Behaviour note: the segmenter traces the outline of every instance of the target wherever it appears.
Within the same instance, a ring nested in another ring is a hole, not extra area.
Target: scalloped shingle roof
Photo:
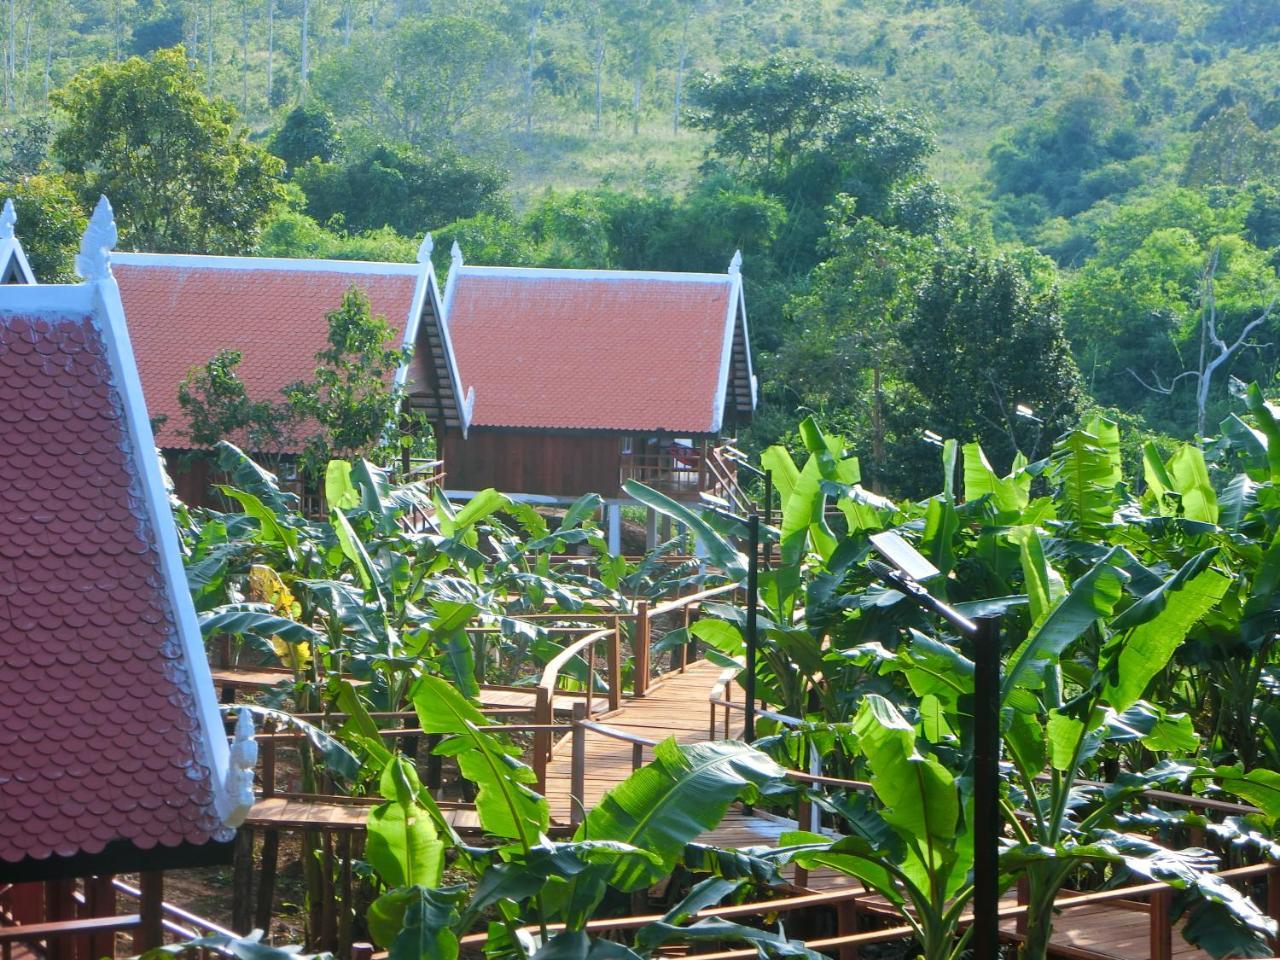
[[[411,264],[324,263],[317,261],[283,261],[145,254],[117,254],[113,266],[128,317],[147,404],[152,415],[166,418],[155,434],[161,447],[180,448],[192,446],[186,434],[186,418],[177,400],[178,386],[193,366],[204,364],[223,348],[239,349],[244,356],[238,372],[252,400],[279,402],[284,386],[312,378],[317,364],[315,354],[326,346],[326,315],[340,306],[345,291],[354,283],[369,297],[373,314],[384,316],[398,343],[403,340],[420,268]]]
[[[719,429],[725,368],[732,364],[729,341],[737,332],[738,284],[731,274],[673,274],[476,267],[465,264],[451,272],[445,310],[464,389],[476,389],[471,426],[712,434]]]
[[[230,837],[215,809],[213,768],[172,599],[148,503],[142,465],[138,462],[124,392],[113,356],[93,311],[22,311],[0,296],[0,578],[0,879],[30,862],[223,841]],[[27,291],[83,289],[27,287]]]

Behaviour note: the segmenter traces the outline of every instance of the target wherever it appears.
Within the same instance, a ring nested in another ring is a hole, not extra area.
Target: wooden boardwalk
[[[681,744],[707,741],[710,731],[708,695],[719,679],[723,668],[704,660],[691,663],[683,673],[670,674],[650,688],[646,696],[624,700],[621,710],[600,719],[600,723],[625,734],[657,741],[673,735]],[[1154,960],[1150,939],[1150,918],[1141,904],[1094,905],[1061,912],[1055,922],[1053,955],[1076,960]],[[584,807],[591,809],[607,791],[631,774],[633,761],[633,744],[592,730],[585,730]],[[780,834],[796,827],[795,821],[734,807],[717,828],[700,838],[702,842],[733,849],[776,845]],[[566,824],[571,819],[572,737],[565,736],[556,746],[547,767],[547,795],[553,820]],[[799,889],[817,893],[848,887],[857,882],[835,871],[821,870],[800,878]],[[1175,929],[1169,960],[1211,960],[1208,954],[1189,946]],[[868,894],[866,907],[888,906],[876,896]],[[1015,933],[1014,920],[1001,925],[1007,934]],[[795,881],[794,869],[787,868],[787,879]],[[733,699],[740,700],[740,692],[735,690]]]
[[[703,660],[690,664],[684,673],[671,674],[649,688],[645,697],[625,700],[620,711],[605,716],[600,722],[616,730],[650,740],[661,740],[673,735],[682,744],[707,741],[709,730],[708,694],[723,669]],[[632,744],[588,730],[586,734],[586,774],[584,782],[584,804],[590,810],[607,791],[630,775],[632,768]],[[557,743],[547,767],[547,796],[553,821],[566,822],[570,821],[571,761],[571,738],[566,737]],[[645,759],[651,759],[651,752],[646,750]]]

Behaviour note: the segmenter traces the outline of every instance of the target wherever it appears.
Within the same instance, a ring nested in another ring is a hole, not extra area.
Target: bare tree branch
[[[1185,377],[1199,377],[1200,373],[1196,371],[1186,371],[1177,375],[1167,384],[1160,383],[1159,373],[1153,369],[1152,374],[1154,385],[1147,383],[1133,368],[1126,368],[1128,372],[1145,388],[1151,392],[1166,396],[1171,395],[1177,382]]]

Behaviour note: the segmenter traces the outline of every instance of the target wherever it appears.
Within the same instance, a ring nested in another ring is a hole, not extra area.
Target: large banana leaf
[[[246,515],[257,521],[259,530],[259,539],[265,543],[279,543],[292,561],[298,548],[298,531],[280,521],[276,513],[255,495],[228,485],[218,485],[217,489],[226,496],[238,502]]]
[[[380,791],[387,802],[370,811],[367,823],[366,859],[388,887],[420,886],[433,887],[439,884],[443,875],[445,843],[434,827],[429,812],[417,803],[422,787],[412,766],[397,755],[387,765],[380,780]]]
[[[279,514],[299,510],[301,503],[296,495],[281,490],[275,475],[263,468],[235,445],[224,440],[215,445],[217,466],[228,478],[232,486],[253,495]]]
[[[376,944],[390,947],[388,960],[456,960],[459,954],[457,933],[454,928],[458,919],[458,906],[466,898],[467,888],[463,884],[441,888],[413,887],[393,889],[370,904],[366,919],[371,936]]]
[[[682,745],[670,738],[654,747],[654,760],[608,792],[588,814],[575,839],[616,840],[650,851],[660,857],[661,864],[623,863],[614,870],[609,882],[626,892],[653,884],[671,871],[687,844],[716,826],[735,799],[751,802],[763,795],[781,795],[793,790],[785,781],[785,770],[766,755],[742,743],[731,741]]]
[[[1102,418],[1095,418],[1092,422],[1068,434],[1055,445],[1050,467],[1050,477],[1057,488],[1056,497],[1060,515],[1087,528],[1103,526],[1112,522],[1116,503],[1116,489],[1122,478],[1120,466],[1118,432],[1115,424]]]
[[[1029,502],[1031,475],[1025,471],[1012,473],[1009,477],[1001,478],[993,470],[978,442],[964,444],[963,452],[965,497],[969,502],[986,496],[998,514],[1004,517],[1019,517]]]
[[[478,729],[486,724],[486,718],[444,679],[423,675],[416,683],[410,694],[422,728],[426,732],[454,735],[437,747],[437,754],[456,756],[464,777],[478,785],[477,810],[483,829],[495,836],[519,841],[527,848],[536,844],[549,827],[549,811],[546,801],[527,785],[536,782],[535,773],[518,759],[519,750]]]
[[[220,707],[224,720],[233,720],[241,711],[249,711],[260,725],[265,721],[271,721],[279,729],[292,729],[302,733],[321,756],[328,771],[341,779],[354,780],[360,769],[360,760],[333,736],[311,723],[301,720],[286,712],[252,704],[225,704]]]
[[[1114,626],[1121,627],[1141,616],[1143,620],[1121,634],[1104,650],[1098,672],[1108,679],[1103,696],[1114,709],[1122,712],[1139,699],[1152,679],[1162,671],[1191,628],[1216,606],[1231,584],[1231,579],[1208,566],[1218,551],[1207,550],[1189,561],[1160,588],[1143,598],[1116,620]]]
[[[706,550],[711,563],[722,568],[733,577],[744,577],[747,570],[746,557],[694,510],[635,480],[626,480],[623,485],[624,492],[630,497],[685,526],[694,534],[701,549]]]
[[[1218,499],[1210,480],[1203,452],[1197,447],[1190,444],[1181,444],[1167,465],[1167,471],[1181,500],[1184,516],[1188,519],[1217,525],[1219,514]]]
[[[1120,548],[1113,548],[1073,585],[1071,590],[1032,632],[1013,654],[1006,667],[1001,689],[1001,700],[1005,703],[1014,689],[1020,686],[1037,686],[1042,669],[1092,626],[1100,618],[1110,616],[1123,594],[1128,575],[1116,565],[1123,552]]]
[[[916,730],[890,701],[876,694],[867,694],[854,720],[854,731],[873,775],[873,790],[884,805],[883,818],[896,832],[909,853],[898,866],[919,890],[937,890],[945,899],[961,887],[972,859],[972,836],[962,832],[960,798],[953,774],[935,758],[916,751]]]
[[[199,613],[198,618],[202,634],[206,638],[222,635],[252,636],[268,640],[274,636],[290,644],[313,643],[324,640],[324,635],[297,621],[277,614],[270,603],[232,603]]]

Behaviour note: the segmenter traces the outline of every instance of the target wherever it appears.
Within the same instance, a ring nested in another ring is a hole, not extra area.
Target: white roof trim
[[[713,401],[711,432],[719,432],[722,428],[729,381],[732,364],[732,352],[738,308],[741,297],[741,275],[736,273],[731,275],[732,289],[726,314],[725,328],[722,341],[722,351],[718,382]]]
[[[423,310],[429,296],[441,331],[442,347],[445,351],[447,364],[457,406],[462,434],[466,438],[474,401],[474,387],[468,395],[469,402],[464,399],[458,366],[440,296],[438,283],[432,262],[428,256],[421,264],[421,272],[405,330],[404,345],[416,348]],[[397,390],[402,389],[407,381],[409,363],[404,363],[397,369],[394,384]]]
[[[37,280],[30,266],[20,242],[15,236],[5,239],[0,239],[0,279],[8,272],[11,263],[15,265],[23,284],[29,285],[36,284]]]
[[[745,301],[745,288],[740,284],[739,293],[740,316],[744,341],[744,347],[751,392],[751,407],[754,412],[758,406],[758,382],[754,371],[748,322],[748,316]]]
[[[372,275],[418,276],[422,269],[420,264],[411,263],[345,260],[239,257],[204,255],[112,252],[111,262],[116,265],[143,267],[161,267],[187,269],[266,270],[275,271],[320,272]]]
[[[230,754],[204,644],[188,587],[176,531],[126,323],[124,310],[115,279],[108,273],[101,279],[69,289],[88,291],[95,308],[92,312],[101,329],[115,380],[123,401],[126,423],[146,501],[147,517],[156,539],[170,603],[188,671],[188,680],[199,717],[204,749],[210,762],[215,810],[226,826],[238,826],[236,799],[229,787]],[[51,287],[30,287],[49,296]]]
[[[11,285],[0,287],[0,313],[6,314],[64,312],[68,314],[84,314],[92,312],[96,307],[92,289],[87,284],[59,285],[32,284],[28,285]]]
[[[539,280],[555,279],[568,280],[598,280],[618,282],[639,281],[651,281],[724,285],[731,283],[733,278],[727,274],[671,272],[550,268],[477,266],[468,264],[450,273],[450,283],[454,272],[467,276]]]

